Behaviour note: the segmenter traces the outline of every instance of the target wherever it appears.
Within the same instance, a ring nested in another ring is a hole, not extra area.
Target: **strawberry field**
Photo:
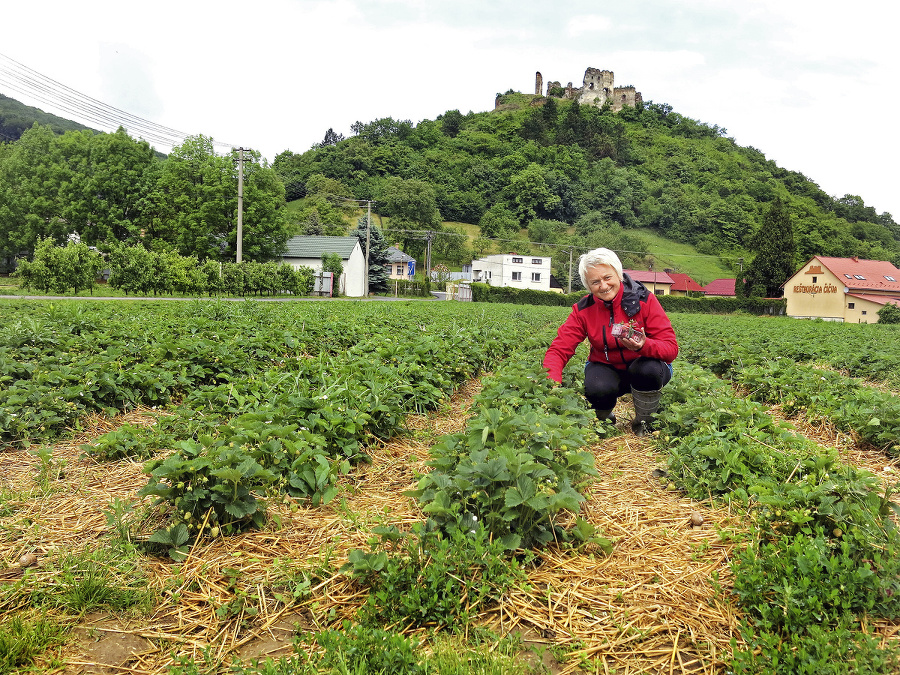
[[[620,428],[597,422],[579,394],[582,352],[568,366],[562,387],[547,381],[538,364],[567,308],[420,302],[212,302],[10,302],[0,305],[0,550],[0,673],[31,669],[66,672],[209,673],[644,672],[886,672],[895,667],[900,568],[893,479],[900,449],[900,335],[894,327],[738,317],[672,316],[682,350],[652,437],[639,439],[628,433],[628,400],[620,401]]]

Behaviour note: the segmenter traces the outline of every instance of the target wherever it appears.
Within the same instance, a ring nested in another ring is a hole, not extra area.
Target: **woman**
[[[671,363],[677,356],[678,346],[674,330],[658,299],[644,286],[623,272],[621,262],[612,250],[600,248],[581,255],[579,262],[579,273],[584,286],[591,293],[573,305],[572,312],[559,329],[544,358],[543,365],[551,379],[561,383],[563,369],[585,337],[590,343],[589,360],[585,367],[585,396],[596,412],[599,419],[615,422],[613,411],[618,397],[631,391],[636,412],[631,429],[639,436],[645,435],[651,427],[653,414],[657,411],[662,388],[672,377]]]

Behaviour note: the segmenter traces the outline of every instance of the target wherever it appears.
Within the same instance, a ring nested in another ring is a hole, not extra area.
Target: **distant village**
[[[887,261],[814,256],[783,285],[787,316],[844,322],[873,323],[878,322],[878,312],[886,303],[900,305],[900,270]],[[470,283],[484,283],[497,287],[510,287],[560,293],[569,292],[551,274],[551,257],[534,256],[505,253],[485,256],[463,266],[462,272],[448,273],[451,290],[444,296],[448,299],[471,300]],[[320,270],[322,252],[339,253],[344,261],[344,272],[340,281],[341,292],[351,298],[365,295],[365,257],[357,237],[294,236],[290,241],[283,261],[295,267],[305,266]],[[721,278],[702,286],[687,274],[667,269],[660,271],[624,270],[633,279],[642,283],[656,296],[735,297],[736,278]],[[416,270],[416,260],[396,247],[389,247],[390,280],[412,280]]]

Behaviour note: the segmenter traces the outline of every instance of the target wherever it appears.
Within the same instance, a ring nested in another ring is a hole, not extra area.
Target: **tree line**
[[[310,295],[314,285],[314,270],[303,266],[298,268],[274,262],[200,260],[194,256],[182,256],[174,251],[152,251],[139,244],[113,246],[107,255],[81,241],[69,241],[66,246],[58,246],[50,236],[38,242],[33,258],[20,260],[15,274],[22,279],[22,288],[55,293],[79,292],[90,289],[92,293],[98,278],[106,277],[110,287],[122,290],[127,295],[161,295],[210,296],[222,294],[232,296]],[[342,271],[339,255],[337,260],[322,260],[327,271],[333,271],[338,278]]]
[[[900,264],[900,228],[889,213],[878,213],[855,194],[833,199],[803,174],[780,167],[755,148],[738,146],[724,129],[684,117],[667,105],[650,102],[618,111],[511,92],[501,95],[495,111],[461,114],[457,109],[418,123],[390,118],[354,123],[350,138],[329,129],[322,141],[303,153],[282,152],[270,166],[253,150],[244,158],[243,256],[259,263],[278,258],[290,234],[347,234],[361,200],[369,200],[385,239],[421,261],[427,256],[456,265],[487,253],[513,250],[543,254],[605,246],[621,252],[626,267],[647,267],[640,228],[733,262],[736,277],[749,267],[767,242],[767,215],[778,205],[778,222],[785,223],[792,245],[779,247],[780,267],[795,269],[812,255],[881,259]],[[25,131],[17,141],[0,143],[0,271],[11,271],[17,257],[31,258],[39,242],[49,237],[61,245],[72,232],[105,252],[120,244],[196,258],[199,262],[234,260],[236,251],[237,151],[217,156],[212,138],[192,136],[165,158],[121,129],[109,135],[74,129],[59,135],[39,124]],[[554,275],[564,284],[568,279],[567,256],[554,255]],[[752,293],[760,290],[767,262],[748,283]]]
[[[739,260],[751,261],[765,231],[765,216],[777,200],[783,205],[794,243],[788,265],[794,269],[812,255],[855,256],[900,262],[900,227],[889,213],[878,213],[855,194],[833,199],[803,174],[782,168],[755,148],[738,146],[724,129],[682,116],[667,105],[650,102],[618,111],[566,101],[507,92],[492,112],[462,114],[457,110],[418,123],[388,118],[353,125],[354,135],[346,139],[330,130],[323,141],[304,153],[283,152],[276,157],[272,165],[284,182],[288,198],[306,200],[302,223],[328,219],[319,186],[329,183],[329,192],[368,196],[376,200],[379,214],[390,217],[385,236],[404,243],[404,250],[420,254],[425,247],[421,230],[453,235],[440,221],[479,224],[480,235],[458,259],[489,250],[524,250],[530,241],[582,250],[599,246],[631,251],[647,250],[636,230],[644,227],[666,238],[694,246],[698,252],[734,260],[733,273],[740,274]],[[641,256],[624,255],[625,266],[646,266]],[[563,265],[553,270],[558,279],[567,277]]]
[[[17,257],[31,257],[39,242],[49,237],[61,245],[75,232],[87,245],[108,248],[115,244],[138,244],[149,250],[218,261],[234,260],[236,256],[237,173],[236,150],[223,156],[215,154],[213,139],[203,136],[190,137],[163,159],[146,142],[133,139],[122,129],[107,135],[84,130],[55,135],[49,127],[35,124],[13,143],[0,143],[0,271],[10,271]],[[255,261],[271,260],[281,254],[289,234],[284,209],[284,187],[277,174],[260,159],[259,153],[249,152],[244,161],[243,257]]]

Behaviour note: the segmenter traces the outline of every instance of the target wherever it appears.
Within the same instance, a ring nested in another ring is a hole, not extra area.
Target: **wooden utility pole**
[[[432,239],[434,234],[430,229],[427,233],[426,242],[426,256],[425,273],[426,277],[430,282],[431,274],[430,276],[431,268],[431,253]]]
[[[568,280],[567,293],[571,295],[572,289],[572,268],[573,248],[570,248],[569,257]]]
[[[370,243],[371,221],[371,201],[367,201],[367,216],[366,239],[366,249],[365,272],[365,289],[364,296],[369,297],[369,276],[370,254]]]
[[[238,173],[238,187],[237,210],[236,260],[237,264],[242,262],[242,222],[243,200],[243,156],[244,148],[239,148]]]

